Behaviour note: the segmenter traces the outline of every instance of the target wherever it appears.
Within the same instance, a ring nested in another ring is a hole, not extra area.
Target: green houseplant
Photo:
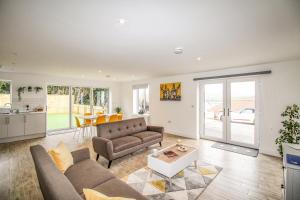
[[[295,104],[291,106],[287,106],[286,110],[280,115],[285,119],[281,122],[283,126],[283,128],[279,130],[280,135],[277,139],[276,137],[275,143],[278,144],[278,151],[282,157],[283,155],[282,143],[286,143],[299,144],[300,140],[300,127],[299,120],[300,116],[299,111],[299,106]]]
[[[117,114],[120,114],[122,111],[121,107],[116,107],[115,110]]]

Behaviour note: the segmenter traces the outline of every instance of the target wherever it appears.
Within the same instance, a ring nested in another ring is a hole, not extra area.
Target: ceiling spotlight
[[[121,24],[124,24],[128,21],[126,19],[122,18],[121,18],[117,21]]]
[[[201,57],[197,57],[197,60],[200,61],[201,59]]]
[[[183,52],[183,48],[181,47],[177,47],[176,49],[175,47],[174,53],[177,54],[182,54]]]
[[[98,72],[101,73],[103,71],[99,69]]]

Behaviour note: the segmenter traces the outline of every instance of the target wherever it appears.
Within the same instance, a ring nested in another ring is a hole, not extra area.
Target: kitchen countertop
[[[6,114],[4,113],[0,113],[0,117],[2,114],[2,116],[6,116],[19,115],[32,114],[36,114],[47,113],[45,111],[39,112],[35,112],[31,111],[33,112],[26,112],[12,113]]]

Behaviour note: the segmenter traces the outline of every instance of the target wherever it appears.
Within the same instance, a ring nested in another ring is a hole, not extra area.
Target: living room
[[[234,0],[214,1],[90,1],[22,1],[0,0],[0,105],[0,199],[125,199],[172,199],[176,200],[217,199],[300,199],[299,191],[295,189],[299,186],[300,140],[299,116],[300,96],[300,1],[238,1]]]

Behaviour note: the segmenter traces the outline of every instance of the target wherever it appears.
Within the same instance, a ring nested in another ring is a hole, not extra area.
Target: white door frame
[[[233,144],[241,146],[253,148],[258,149],[259,147],[259,122],[260,104],[259,100],[260,82],[257,77],[245,77],[241,78],[216,79],[201,81],[199,83],[199,120],[200,120],[199,124],[200,138],[222,142]],[[255,116],[254,145],[250,144],[233,141],[230,140],[231,136],[230,129],[230,117],[228,117],[228,108],[230,109],[231,100],[230,83],[235,82],[244,82],[247,81],[255,81]],[[223,118],[223,136],[221,139],[219,138],[212,137],[205,135],[205,119],[204,115],[205,111],[205,92],[204,88],[205,84],[212,84],[214,83],[223,83],[223,108],[225,108],[225,112],[223,112],[224,117]]]

